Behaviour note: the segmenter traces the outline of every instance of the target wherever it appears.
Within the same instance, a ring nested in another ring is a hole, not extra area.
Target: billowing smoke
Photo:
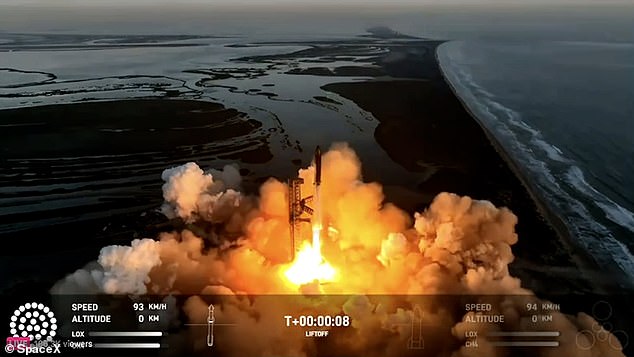
[[[561,330],[560,349],[540,348],[531,350],[532,356],[623,356],[614,346],[616,338],[598,340],[587,350],[578,350],[578,331],[589,330],[596,323],[589,315],[569,316],[554,312],[557,326],[533,326],[524,303],[541,301],[509,274],[508,266],[513,260],[511,247],[519,239],[514,229],[518,218],[506,208],[498,208],[490,203],[448,193],[439,193],[427,210],[412,217],[392,204],[385,203],[381,184],[362,182],[360,160],[347,145],[339,144],[323,155],[321,202],[324,216],[323,256],[337,271],[334,281],[295,286],[283,274],[291,265],[289,258],[288,186],[272,178],[262,185],[258,198],[239,194],[239,171],[228,165],[221,171],[203,172],[194,162],[163,171],[164,214],[193,223],[200,222],[214,227],[210,236],[200,237],[188,230],[161,234],[157,239],[134,240],[130,247],[113,246],[102,249],[98,260],[70,275],[53,287],[52,293],[159,294],[192,295],[180,306],[188,324],[205,324],[210,296],[225,296],[216,310],[216,320],[239,326],[239,337],[229,328],[217,330],[218,353],[237,356],[276,355],[308,356],[317,354],[379,356],[509,356],[510,350],[496,347],[482,338],[478,348],[467,348],[465,330],[476,330],[483,336],[496,330]],[[326,315],[347,314],[351,320],[350,328],[333,330],[327,340],[306,338],[279,323],[284,315]],[[472,323],[478,313],[464,311],[464,306],[437,297],[443,294],[487,295],[495,313],[506,315],[504,324]],[[187,351],[206,348],[205,330],[182,328],[181,333],[171,335],[170,347]],[[411,322],[415,317],[423,322],[428,343],[420,350],[410,349]],[[305,196],[313,195],[313,166],[298,172],[303,181],[302,190]],[[323,294],[327,302],[303,296],[306,292]],[[310,240],[310,228],[301,230],[303,239]],[[271,294],[295,294],[276,298]]]
[[[54,286],[51,293],[74,293],[78,294],[87,293],[126,294],[147,294],[147,285],[150,281],[148,273],[162,262],[159,253],[160,243],[151,239],[134,239],[130,246],[109,246],[102,248],[97,262],[91,264],[67,277],[63,286]]]
[[[204,173],[197,164],[191,162],[181,166],[165,170],[162,175],[162,179],[166,182],[163,186],[163,195],[165,202],[161,209],[168,218],[179,217],[189,222],[199,219],[210,220],[214,216],[214,212],[218,207],[229,204],[237,205],[240,195],[234,189],[239,187],[241,179],[238,169],[230,165],[226,165],[222,171],[213,170],[209,173]]]

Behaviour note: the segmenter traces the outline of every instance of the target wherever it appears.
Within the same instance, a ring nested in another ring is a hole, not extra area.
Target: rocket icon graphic
[[[208,308],[208,317],[207,322],[208,326],[207,341],[207,345],[212,348],[214,341],[214,335],[213,337],[214,329],[215,317],[214,312],[214,308],[213,304],[210,304]]]
[[[411,323],[411,336],[408,345],[408,349],[424,349],[424,342],[422,330],[422,312],[420,306],[416,305],[413,310],[413,313]]]

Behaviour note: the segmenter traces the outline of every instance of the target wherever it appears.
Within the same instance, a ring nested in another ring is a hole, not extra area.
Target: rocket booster
[[[319,146],[317,146],[315,152],[315,158],[314,156],[316,170],[315,175],[315,186],[320,186],[321,182],[321,151]]]
[[[313,247],[319,247],[319,236],[322,228],[322,224],[321,199],[320,189],[321,181],[321,151],[318,145],[315,150],[315,155],[314,159],[315,161],[315,191],[313,199],[314,204],[313,229],[317,231],[314,232],[313,241]]]

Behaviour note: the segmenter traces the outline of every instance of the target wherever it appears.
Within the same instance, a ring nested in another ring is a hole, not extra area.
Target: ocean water
[[[453,41],[440,46],[437,54],[443,72],[463,102],[511,156],[525,176],[547,202],[566,222],[574,239],[603,266],[616,266],[631,278],[634,274],[634,136],[634,43],[555,41],[517,41],[513,42]]]

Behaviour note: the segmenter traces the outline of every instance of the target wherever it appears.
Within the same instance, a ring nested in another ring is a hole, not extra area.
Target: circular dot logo
[[[50,308],[41,303],[33,302],[23,304],[16,309],[10,319],[9,328],[10,336],[17,337],[28,337],[32,342],[44,339],[51,342],[57,333],[57,321],[55,315]]]

